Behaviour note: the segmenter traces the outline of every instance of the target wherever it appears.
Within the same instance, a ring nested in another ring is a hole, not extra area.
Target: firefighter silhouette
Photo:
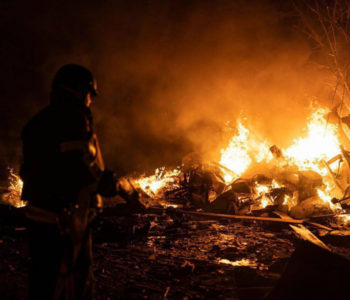
[[[118,188],[116,177],[114,173],[105,169],[97,138],[93,128],[93,120],[90,108],[91,101],[98,95],[96,81],[89,70],[81,66],[70,64],[62,67],[56,74],[53,81],[50,97],[50,104],[31,119],[22,131],[23,151],[23,163],[21,167],[21,177],[24,183],[22,195],[22,199],[28,202],[28,233],[31,262],[29,274],[29,299],[90,299],[92,294],[92,282],[93,276],[91,266],[92,260],[91,237],[89,224],[101,207],[101,196],[112,196],[118,193]],[[119,192],[126,192],[120,188]]]

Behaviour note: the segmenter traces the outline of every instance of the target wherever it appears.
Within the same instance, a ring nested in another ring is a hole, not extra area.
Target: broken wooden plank
[[[177,209],[173,211],[185,214],[200,216],[217,218],[230,219],[242,220],[255,221],[276,222],[280,223],[295,224],[301,224],[305,221],[303,220],[298,220],[289,218],[289,219],[274,218],[268,217],[263,217],[243,216],[239,215],[221,214],[206,212],[187,211],[185,210]]]
[[[320,247],[329,251],[331,250],[320,240],[309,230],[304,226],[301,224],[297,226],[289,225],[300,237]],[[275,212],[275,214],[279,215],[281,218],[285,220],[290,219],[290,217],[284,213],[282,212]]]
[[[320,229],[322,229],[328,231],[332,231],[333,229],[324,225],[320,224],[315,222],[305,221],[306,224],[316,227]]]
[[[341,151],[349,166],[350,166],[350,152],[345,150],[343,146],[341,145],[340,147]]]
[[[290,226],[299,236],[305,240],[310,242],[326,250],[331,251],[330,249],[309,230],[304,226],[300,224],[301,225],[296,226],[290,225]]]
[[[332,178],[337,187],[341,190],[344,195],[345,190],[342,185],[341,185],[336,177],[336,175],[335,175],[327,162],[323,160],[323,162],[326,167],[328,171],[328,172]]]
[[[335,162],[339,160],[342,162],[343,160],[343,158],[341,154],[339,154],[329,160],[327,162],[328,165],[330,165]]]
[[[350,196],[346,196],[348,197],[344,197],[341,199],[334,198],[332,199],[332,203],[337,204],[335,203],[340,203],[350,199]]]
[[[304,224],[305,223],[312,226],[328,231],[332,231],[333,229],[324,225],[315,222],[307,221],[309,220],[304,220]],[[294,219],[290,217],[290,216],[283,212],[279,211],[274,211],[273,213],[279,216],[283,219]]]
[[[295,219],[291,217],[285,213],[281,211],[277,211],[277,210],[273,212],[275,214],[281,218],[282,219],[293,219],[293,220]]]

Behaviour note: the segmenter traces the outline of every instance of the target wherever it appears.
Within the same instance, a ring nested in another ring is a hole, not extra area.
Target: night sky
[[[3,0],[1,4],[0,29],[1,33],[0,56],[1,70],[0,167],[12,166],[17,168],[21,162],[21,149],[20,132],[26,122],[49,102],[50,84],[57,69],[67,63],[81,64],[92,70],[98,80],[101,96],[97,98],[92,108],[105,159],[109,167],[122,172],[149,171],[163,165],[178,165],[184,155],[192,151],[202,152],[209,157],[215,157],[224,141],[226,121],[235,122],[236,117],[243,114],[263,135],[267,135],[275,143],[283,144],[288,137],[292,137],[302,128],[311,99],[317,97],[319,101],[327,102],[328,91],[323,84],[327,74],[312,63],[313,55],[312,45],[298,27],[298,20],[288,1],[179,1],[39,1]]]

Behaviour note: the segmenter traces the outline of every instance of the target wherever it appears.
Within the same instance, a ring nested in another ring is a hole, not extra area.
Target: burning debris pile
[[[266,292],[272,290],[272,295],[288,288],[291,281],[299,278],[298,285],[310,283],[309,275],[316,278],[326,290],[344,292],[335,285],[345,278],[342,267],[348,272],[348,261],[339,255],[349,256],[349,231],[341,227],[350,223],[350,185],[349,154],[341,144],[341,134],[345,127],[327,122],[329,111],[320,108],[315,110],[309,118],[304,136],[294,140],[290,147],[283,149],[264,140],[256,139],[252,131],[240,119],[237,123],[237,131],[223,149],[217,162],[206,161],[198,154],[192,153],[183,158],[182,166],[169,171],[164,167],[156,170],[154,175],[127,179],[129,184],[140,191],[141,199],[149,209],[142,214],[124,214],[121,209],[107,206],[96,231],[97,273],[100,294],[105,298],[127,294],[137,297],[141,294],[160,295],[154,298],[174,297],[211,298],[218,294],[229,299],[236,291],[240,299],[261,299]],[[10,169],[9,183],[2,191],[1,202],[16,207],[26,205],[21,200],[22,180]],[[326,226],[308,218],[330,215],[335,216]],[[258,223],[229,222],[234,219],[270,221],[262,226]],[[291,227],[296,234],[307,242],[299,243],[292,232],[282,227],[281,223]],[[326,275],[332,269],[336,275],[331,282]],[[224,222],[204,219],[203,217],[225,218]],[[183,209],[159,209],[159,204],[163,207],[182,207]],[[121,286],[124,290],[115,292],[115,286]],[[280,218],[267,216],[266,212],[275,214]],[[321,293],[323,289],[309,288],[313,293],[315,289]],[[287,265],[289,272],[281,274]],[[253,292],[255,297],[243,296]],[[22,210],[11,208],[15,213]],[[127,246],[128,239],[133,241]],[[278,296],[270,299],[282,299]]]
[[[237,120],[237,130],[225,148],[221,149],[221,156],[219,162],[205,162],[197,153],[192,153],[184,158],[181,167],[173,171],[167,171],[163,168],[157,169],[156,174],[149,177],[142,177],[134,180],[135,184],[150,197],[165,200],[169,203],[221,213],[250,214],[271,208],[286,213],[295,218],[306,218],[323,215],[340,214],[346,212],[350,186],[349,155],[340,142],[344,131],[344,126],[328,122],[332,112],[324,108],[316,108],[309,117],[304,136],[294,140],[290,147],[283,149],[271,144],[266,140],[258,140],[241,120]]]
[[[339,124],[329,122],[330,116],[335,113],[323,108],[316,108],[309,117],[304,135],[294,140],[290,147],[283,149],[264,140],[258,139],[251,130],[246,127],[241,119],[237,120],[236,132],[231,138],[227,146],[221,149],[220,159],[216,162],[209,162],[204,160],[196,153],[191,153],[183,158],[182,165],[174,170],[168,170],[164,167],[157,169],[154,175],[128,179],[143,195],[144,204],[148,207],[160,204],[164,207],[173,206],[179,206],[220,213],[231,213],[241,215],[258,214],[267,210],[277,210],[294,218],[304,219],[311,217],[329,215],[337,215],[339,222],[345,224],[349,223],[350,217],[345,213],[350,204],[350,154],[345,150],[340,141],[346,134],[346,118],[339,118]],[[9,179],[9,186],[3,190],[1,202],[17,207],[26,205],[20,199],[22,180],[10,168]]]

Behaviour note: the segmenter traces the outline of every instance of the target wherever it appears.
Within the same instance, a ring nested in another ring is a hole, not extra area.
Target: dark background
[[[312,99],[327,104],[329,100],[329,74],[312,62],[313,50],[309,42],[298,27],[298,18],[288,1],[195,1],[191,0],[155,1],[47,1],[1,0],[0,31],[1,35],[0,54],[0,108],[0,167],[12,166],[18,168],[21,161],[20,136],[21,129],[31,116],[48,104],[51,81],[57,69],[67,63],[81,64],[92,70],[98,81],[101,95],[93,105],[96,128],[100,138],[105,159],[110,167],[124,172],[149,171],[163,165],[178,165],[185,154],[192,151],[202,152],[207,158],[217,158],[221,147],[225,145],[225,123],[230,120],[233,125],[237,116],[248,116],[248,121],[261,135],[280,145],[288,144],[300,131],[305,124],[305,119]]]

